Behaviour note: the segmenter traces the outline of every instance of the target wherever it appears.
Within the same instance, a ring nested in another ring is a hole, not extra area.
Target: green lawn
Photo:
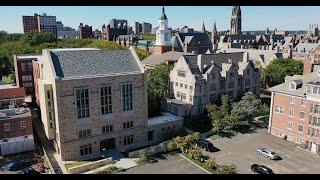
[[[143,35],[143,40],[154,41],[156,40],[156,35],[155,34],[145,33]]]

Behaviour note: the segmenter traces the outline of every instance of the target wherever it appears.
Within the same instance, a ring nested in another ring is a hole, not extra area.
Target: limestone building
[[[115,50],[103,51],[99,49],[88,48],[70,49],[44,49],[41,54],[43,56],[39,71],[40,72],[39,79],[35,80],[38,85],[41,116],[46,135],[54,144],[55,149],[60,156],[62,160],[66,160],[89,159],[100,155],[107,150],[115,148],[120,151],[125,151],[145,145],[147,141],[147,128],[148,124],[147,119],[148,115],[147,106],[147,87],[146,74],[132,46],[129,50]]]
[[[230,34],[233,35],[241,35],[241,27],[242,29],[241,22],[241,11],[240,6],[233,6],[232,13],[231,21],[231,25]]]

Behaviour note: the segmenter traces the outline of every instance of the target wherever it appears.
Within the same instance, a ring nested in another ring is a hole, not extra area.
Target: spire
[[[158,19],[163,20],[167,20],[167,17],[165,13],[165,9],[163,5],[162,7],[162,14],[160,18]]]
[[[201,33],[205,33],[206,31],[204,23],[204,20],[203,22],[201,30]]]
[[[214,22],[213,29],[212,33],[217,33],[217,30],[215,20]]]

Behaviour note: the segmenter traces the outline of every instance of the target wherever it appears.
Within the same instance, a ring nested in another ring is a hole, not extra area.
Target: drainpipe
[[[272,119],[273,106],[274,102],[273,103],[274,99],[274,92],[272,92],[271,97],[270,110],[269,119],[268,132],[271,133]]]

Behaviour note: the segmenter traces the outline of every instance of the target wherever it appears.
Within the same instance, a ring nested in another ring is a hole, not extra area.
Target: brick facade
[[[167,46],[159,45],[155,45],[154,52],[154,54],[162,54],[169,51],[172,51],[172,46]]]
[[[319,115],[312,112],[312,106],[319,103],[319,101],[314,101],[307,99],[303,97],[292,96],[287,94],[272,92],[272,99],[273,103],[271,104],[269,128],[268,131],[272,134],[279,137],[285,138],[285,139],[294,143],[302,144],[304,146],[310,151],[312,147],[312,143],[315,144],[317,153],[320,153],[320,137],[311,137],[311,128],[320,129],[319,126],[312,125],[312,121],[313,117],[319,117]],[[283,113],[276,112],[276,107],[283,107]],[[293,116],[289,115],[290,111],[293,111]],[[301,117],[300,113],[304,113],[304,118]],[[301,103],[304,99],[305,103]]]
[[[0,139],[7,138],[11,138],[15,137],[28,135],[33,134],[32,125],[32,120],[31,116],[27,116],[27,117],[16,118],[10,119],[1,119],[0,122]],[[6,132],[4,126],[6,124],[10,124],[10,131]],[[26,126],[25,129],[21,129],[21,122],[24,121],[26,122]]]

